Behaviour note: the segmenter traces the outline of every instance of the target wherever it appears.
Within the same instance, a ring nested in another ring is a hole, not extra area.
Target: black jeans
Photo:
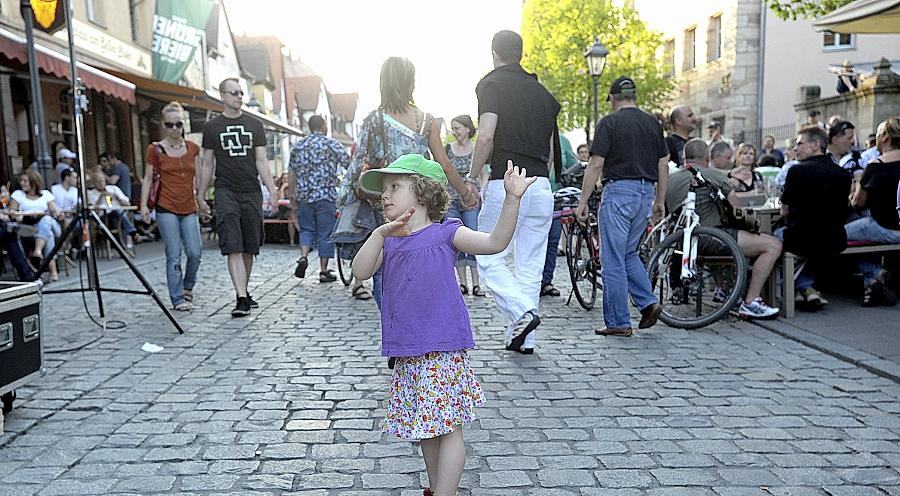
[[[8,229],[7,221],[0,221],[0,243],[8,255],[18,280],[23,281],[30,281],[34,279],[35,275],[27,260],[17,234]]]

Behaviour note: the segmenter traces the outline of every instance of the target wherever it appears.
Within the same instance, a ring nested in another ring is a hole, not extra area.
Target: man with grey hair
[[[807,259],[805,264],[795,277],[795,301],[801,309],[816,310],[827,305],[828,301],[814,288],[817,272],[826,268],[830,258],[842,252],[847,247],[847,236],[844,226],[848,218],[848,200],[852,181],[850,173],[833,162],[826,154],[828,143],[828,134],[814,123],[800,129],[795,145],[797,156],[800,162],[789,169],[781,198],[781,213],[785,226],[776,231],[786,250]]]
[[[655,117],[637,107],[637,88],[633,78],[622,76],[613,81],[608,95],[613,111],[597,123],[590,152],[591,157],[583,179],[581,199],[576,211],[577,218],[584,223],[587,217],[587,203],[599,177],[603,180],[603,197],[598,214],[600,230],[603,289],[603,311],[606,328],[595,330],[595,334],[609,336],[629,336],[633,334],[629,309],[629,296],[642,315],[637,328],[645,329],[654,325],[663,309],[654,293],[646,270],[637,252],[637,246],[651,215],[657,220],[664,215],[669,156],[661,126]]]
[[[729,171],[733,166],[734,161],[733,160],[734,153],[732,147],[727,142],[721,141],[717,141],[712,143],[709,149],[710,160],[709,165],[716,169]]]
[[[676,107],[671,111],[670,118],[670,123],[673,131],[666,137],[666,143],[669,153],[669,160],[673,162],[680,167],[684,164],[683,148],[690,136],[691,131],[696,127],[697,120],[690,106],[682,105]]]
[[[696,194],[695,212],[699,215],[701,226],[718,227],[735,239],[743,254],[749,257],[755,257],[752,267],[751,277],[743,301],[738,310],[739,315],[748,318],[770,318],[778,314],[779,309],[766,304],[761,297],[762,288],[772,271],[781,253],[782,243],[774,236],[736,229],[727,226],[729,219],[722,218],[718,205],[706,191]],[[703,140],[694,138],[687,142],[684,149],[685,159],[685,170],[677,171],[670,175],[667,188],[666,203],[669,212],[677,209],[684,201],[687,196],[693,176],[687,168],[693,168],[714,187],[724,194],[729,204],[735,209],[740,208],[740,202],[726,174],[717,169],[708,167],[710,161],[709,148]],[[722,301],[725,296],[723,289],[717,288],[713,297],[714,301]],[[709,186],[702,186],[701,190],[706,190]]]

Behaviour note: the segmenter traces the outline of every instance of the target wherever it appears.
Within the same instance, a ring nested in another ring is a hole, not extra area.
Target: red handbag
[[[148,208],[152,209],[155,207],[158,200],[160,187],[160,172],[159,153],[165,153],[164,149],[158,144],[154,144],[152,149],[153,151],[150,156],[151,160],[150,161],[153,168],[152,179],[149,191],[148,202],[147,201]]]

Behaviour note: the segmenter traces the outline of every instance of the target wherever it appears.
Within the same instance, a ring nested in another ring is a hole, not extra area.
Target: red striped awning
[[[78,75],[87,87],[94,90],[122,100],[131,104],[135,104],[135,88],[134,84],[114,76],[81,62],[77,62]],[[47,74],[68,80],[70,76],[70,66],[69,57],[41,45],[35,44],[37,62],[40,70]],[[0,28],[0,56],[19,63],[27,68],[26,40],[22,37],[4,29]]]

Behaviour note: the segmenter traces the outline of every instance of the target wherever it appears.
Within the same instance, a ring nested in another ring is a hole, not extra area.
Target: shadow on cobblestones
[[[292,274],[296,251],[267,246],[256,265],[250,291],[262,306],[246,319],[230,319],[234,296],[223,259],[214,251],[205,251],[193,313],[180,316],[187,333],[180,337],[147,297],[107,296],[108,315],[128,323],[81,351],[47,356],[47,374],[23,390],[0,438],[0,496],[169,493],[200,494],[418,495],[426,482],[417,446],[383,437],[377,427],[384,410],[389,373],[380,352],[380,334],[375,301],[355,301],[340,283],[321,284],[313,277],[299,282]],[[596,337],[590,330],[602,323],[601,313],[564,305],[564,298],[546,298],[536,354],[524,356],[503,351],[503,323],[489,298],[467,297],[478,344],[470,356],[488,397],[478,421],[465,431],[469,452],[461,493],[475,495],[900,495],[900,386],[785,338],[741,322],[723,322],[712,328],[689,332],[660,326],[624,339]],[[58,295],[44,301],[46,345],[57,346],[97,335],[84,315],[79,295]],[[163,260],[143,262],[144,274],[165,295]],[[129,272],[108,276],[110,283],[137,285]],[[139,351],[145,341],[165,347],[155,355]],[[555,282],[567,291],[562,263]]]

